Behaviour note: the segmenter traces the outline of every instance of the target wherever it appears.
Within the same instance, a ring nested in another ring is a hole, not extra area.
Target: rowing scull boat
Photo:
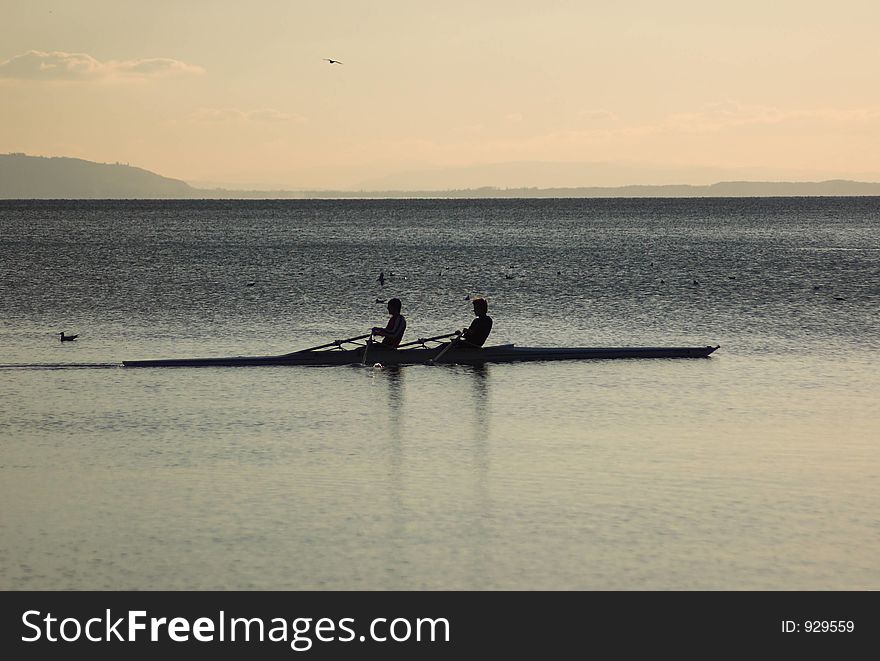
[[[508,363],[512,362],[639,358],[705,358],[714,352],[719,346],[681,347],[587,347],[563,348],[517,347],[513,343],[479,348],[445,342],[433,347],[426,346],[426,342],[435,342],[457,334],[449,334],[414,341],[397,349],[387,349],[368,340],[364,345],[356,342],[371,336],[367,335],[337,341],[316,347],[281,355],[134,360],[122,361],[125,367],[191,367],[242,366],[332,366],[364,363],[364,354],[368,351],[369,364],[398,365],[446,363],[463,364]],[[344,348],[349,343],[353,348]]]

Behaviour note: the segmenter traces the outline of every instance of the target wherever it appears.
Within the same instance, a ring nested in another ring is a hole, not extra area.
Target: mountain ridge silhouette
[[[492,186],[438,190],[247,190],[196,188],[179,179],[169,178],[147,170],[121,163],[99,163],[76,158],[31,156],[22,153],[0,154],[0,199],[358,199],[381,198],[522,198],[711,197],[858,196],[880,196],[880,183],[836,179],[813,182],[789,181],[724,181],[703,185],[679,184],[607,186],[539,187],[520,187],[504,188]]]

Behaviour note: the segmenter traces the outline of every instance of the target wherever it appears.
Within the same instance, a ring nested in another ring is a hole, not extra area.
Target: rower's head
[[[396,298],[393,298],[388,301],[387,307],[389,314],[395,315],[400,314],[402,306],[400,299]]]
[[[473,308],[475,315],[479,316],[487,314],[488,310],[488,305],[486,299],[479,297],[472,300]]]

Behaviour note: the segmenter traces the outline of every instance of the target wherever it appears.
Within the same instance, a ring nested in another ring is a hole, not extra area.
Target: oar
[[[297,353],[303,352],[314,351],[326,348],[337,346],[348,343],[367,338],[372,337],[372,333],[371,333],[342,340],[337,340],[332,342],[317,346],[297,351]]]
[[[452,346],[456,344],[456,338],[450,341],[439,353],[439,354],[432,359],[427,363],[433,365],[438,363],[440,359]],[[458,331],[452,335],[460,335],[460,331]]]
[[[372,337],[372,332],[369,337],[370,337],[365,346],[362,358],[362,365],[366,365],[367,354],[370,347],[373,342]]]
[[[423,345],[427,342],[434,341],[460,335],[462,331],[454,331],[456,332],[445,334],[439,335],[427,338],[421,338],[417,340],[402,344],[398,346],[398,349],[411,346],[418,345]]]

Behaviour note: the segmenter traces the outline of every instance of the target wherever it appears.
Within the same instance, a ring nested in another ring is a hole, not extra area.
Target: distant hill
[[[121,198],[189,198],[197,196],[194,189],[182,181],[164,177],[140,168],[119,164],[102,164],[74,158],[56,157],[38,157],[21,154],[0,154],[0,198],[11,199],[90,199]]]
[[[833,197],[880,196],[880,183],[872,183],[843,180],[832,180],[820,182],[721,182],[709,185],[639,185],[612,187],[522,188],[506,188],[486,187],[469,189],[437,190],[336,191],[328,190],[304,191],[284,191],[228,190],[224,189],[198,190],[198,197],[221,199],[401,199],[405,198],[430,199],[570,198],[677,198],[700,197]]]
[[[272,191],[213,189],[197,189],[182,181],[161,176],[143,169],[122,164],[104,164],[66,157],[36,157],[23,154],[0,154],[0,199],[354,199],[405,198],[534,198],[759,197],[814,196],[880,196],[880,183],[834,180],[815,182],[765,182],[729,181],[706,185],[636,185],[612,187],[503,188],[493,187],[445,190],[371,190],[349,191],[315,190],[276,190]]]
[[[827,170],[784,168],[757,165],[750,167],[727,167],[664,165],[622,160],[618,161],[588,161],[566,162],[542,161],[512,161],[401,171],[368,179],[349,186],[349,190],[388,191],[460,190],[486,187],[504,189],[571,189],[592,188],[613,189],[635,186],[662,186],[686,184],[694,186],[707,186],[717,182],[823,182],[830,179],[844,179],[862,181],[880,181],[880,172],[866,172],[836,176]]]

